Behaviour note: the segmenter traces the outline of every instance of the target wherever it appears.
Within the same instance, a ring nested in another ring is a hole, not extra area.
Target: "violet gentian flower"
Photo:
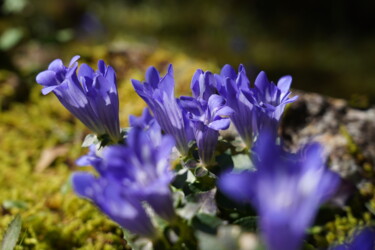
[[[331,250],[371,250],[375,249],[375,229],[372,227],[369,227],[365,228],[360,231],[355,232],[354,238],[349,242],[344,243],[344,244],[332,247]]]
[[[157,131],[151,132],[138,127],[134,127],[129,131],[127,139],[127,145],[109,146],[103,149],[100,156],[94,155],[92,147],[88,156],[81,157],[76,163],[87,165],[88,162],[97,169],[100,175],[98,178],[91,174],[81,172],[73,174],[73,187],[77,194],[92,201],[106,214],[113,220],[125,228],[134,233],[149,237],[155,234],[155,230],[150,219],[140,203],[147,202],[152,209],[161,217],[167,220],[172,220],[175,215],[173,207],[171,192],[169,186],[174,176],[170,168],[169,159],[172,147],[174,147],[174,139],[169,135],[159,136],[160,140],[158,141],[151,135]]]
[[[324,165],[324,160],[321,154],[321,146],[317,144],[308,145],[296,154],[289,154],[283,151],[281,147],[275,144],[275,140],[274,133],[270,133],[262,132],[256,143],[254,150],[254,160],[257,171],[245,171],[241,173],[229,173],[222,175],[219,181],[219,186],[225,194],[238,201],[249,202],[255,207],[258,212],[260,229],[268,249],[272,250],[279,249],[286,249],[290,250],[299,249],[304,238],[306,229],[312,225],[315,216],[320,205],[330,197],[337,188],[339,181],[338,175],[326,169]]]
[[[193,97],[200,101],[205,100],[203,101],[208,101],[209,97],[213,94],[216,94],[216,80],[214,76],[211,72],[207,71],[205,72],[200,69],[198,69],[194,75],[191,82],[191,88],[193,95]]]
[[[142,84],[140,81],[132,79],[132,83],[139,96],[147,103],[155,118],[164,132],[173,136],[176,142],[176,146],[179,152],[184,156],[188,155],[189,148],[188,146],[190,141],[194,139],[194,137],[190,122],[178,104],[174,96],[174,89],[173,68],[170,64],[167,74],[161,78],[158,71],[153,67],[149,68],[146,73],[146,81]]]
[[[259,113],[258,108],[254,104],[254,98],[252,95],[252,90],[250,87],[250,83],[246,75],[245,68],[240,64],[238,75],[230,65],[225,65],[222,69],[220,75],[215,75],[217,82],[217,88],[219,92],[226,100],[228,106],[233,109],[233,113],[230,117],[239,134],[246,145],[250,148],[253,142],[254,136],[258,133]]]
[[[228,128],[230,124],[229,116],[233,113],[232,109],[225,105],[225,99],[215,93],[215,77],[209,72],[205,72],[198,70],[193,78],[191,86],[194,97],[182,96],[179,100],[180,105],[188,114],[189,119],[192,121],[194,133],[198,149],[198,153],[201,161],[206,166],[211,164],[213,160],[216,147],[218,140],[220,130],[224,130]]]
[[[217,88],[219,92],[226,100],[228,106],[234,110],[231,119],[243,141],[250,148],[254,140],[261,130],[266,127],[268,128],[272,127],[276,131],[285,106],[287,103],[295,101],[298,97],[288,98],[291,81],[291,76],[282,77],[279,81],[277,86],[268,80],[264,72],[259,74],[255,82],[255,88],[250,88],[250,82],[246,74],[245,68],[241,65],[239,66],[238,75],[230,65],[225,65],[222,69],[220,75],[215,75],[217,82]]]
[[[149,217],[142,206],[141,202],[136,195],[128,192],[124,192],[125,187],[117,181],[113,180],[109,177],[95,177],[92,173],[78,172],[73,175],[72,180],[75,192],[80,196],[90,200],[104,213],[110,218],[124,228],[135,234],[152,238],[155,234],[155,229]]]
[[[273,120],[278,125],[284,110],[286,104],[293,102],[299,97],[295,96],[289,99],[290,92],[290,88],[292,80],[292,76],[284,76],[280,78],[276,85],[272,82],[269,81],[265,73],[266,72],[261,71],[258,75],[255,81],[255,86],[254,93],[256,104],[262,111],[262,113],[266,115],[268,119]]]
[[[113,68],[107,65],[100,59],[98,63],[98,69],[96,72],[86,64],[82,64],[77,74],[78,63],[79,55],[72,58],[69,67],[64,66],[62,61],[59,59],[54,60],[49,66],[47,70],[38,74],[36,78],[37,83],[43,86],[42,93],[45,95],[52,91],[66,108],[84,124],[91,130],[99,136],[109,136],[110,140],[115,143],[121,140],[119,120],[119,103],[118,98],[115,72]]]

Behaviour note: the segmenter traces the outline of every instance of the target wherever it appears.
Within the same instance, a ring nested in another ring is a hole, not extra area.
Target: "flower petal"
[[[221,71],[220,75],[225,77],[228,78],[235,80],[237,78],[237,74],[233,67],[231,65],[227,64],[225,65],[224,65]]]
[[[93,174],[85,172],[77,172],[73,174],[72,179],[72,183],[74,191],[80,196],[86,198],[92,199],[94,195],[94,191],[92,190],[92,186],[95,181],[95,177]]]
[[[254,184],[252,175],[255,175],[249,171],[245,171],[240,173],[225,173],[220,176],[218,182],[218,186],[222,192],[226,194],[229,197],[237,201],[242,203],[249,202],[252,194],[250,187]]]
[[[150,83],[153,88],[158,88],[159,83],[160,81],[160,77],[159,73],[156,69],[155,67],[149,67],[146,72],[146,82]]]
[[[282,91],[280,92],[285,93],[289,91],[292,81],[292,77],[288,75],[286,76],[284,76],[280,78],[277,84],[277,87]]]
[[[72,67],[76,62],[77,61],[79,60],[80,56],[79,55],[75,55],[71,60],[69,64],[69,67]]]
[[[259,91],[261,91],[262,94],[264,94],[267,88],[270,83],[265,72],[263,71],[261,71],[258,75],[255,81],[255,85]]]
[[[231,108],[227,106],[225,106],[221,108],[215,113],[215,117],[218,116],[230,116],[234,114],[234,110]]]
[[[64,69],[65,66],[64,65],[61,59],[56,59],[50,63],[48,67],[48,70],[54,71],[56,72],[61,70]]]
[[[221,96],[214,94],[213,95],[212,94],[208,100],[208,107],[211,112],[216,112],[216,110],[222,107],[225,103],[225,99]]]
[[[84,62],[80,67],[78,73],[78,78],[81,79],[81,77],[92,79],[94,76],[94,70],[86,64]]]
[[[57,79],[56,78],[56,74],[55,72],[50,70],[47,70],[40,73],[36,76],[36,82],[41,85],[46,86],[51,86],[58,85]]]
[[[210,123],[209,123],[208,127],[210,128],[218,131],[219,130],[225,130],[229,128],[230,124],[230,119],[225,118],[223,119],[216,120]]]
[[[56,86],[52,86],[46,87],[41,90],[42,94],[45,95],[49,93],[55,89],[59,87],[58,85]]]

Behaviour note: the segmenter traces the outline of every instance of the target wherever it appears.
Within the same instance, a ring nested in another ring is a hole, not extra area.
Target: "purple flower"
[[[250,88],[250,82],[246,74],[245,68],[241,65],[239,66],[238,75],[230,65],[225,65],[222,69],[220,75],[215,75],[217,83],[217,88],[219,92],[226,100],[228,106],[234,110],[231,119],[243,141],[250,148],[254,140],[262,129],[272,127],[276,131],[285,106],[288,102],[293,102],[298,97],[288,98],[291,81],[291,76],[282,77],[279,81],[277,86],[268,80],[264,72],[259,74],[255,82],[255,88]]]
[[[200,69],[198,69],[194,75],[191,82],[191,88],[193,95],[193,97],[200,101],[205,100],[203,101],[208,101],[209,97],[213,94],[216,94],[216,81],[214,76],[211,72],[207,71],[205,72]]]
[[[246,201],[251,203],[256,209],[259,215],[259,224],[264,239],[269,249],[299,249],[302,243],[306,230],[313,222],[316,213],[320,205],[332,195],[339,183],[339,176],[325,168],[323,159],[321,153],[321,146],[317,144],[311,144],[302,149],[296,154],[289,154],[283,151],[280,146],[275,145],[275,140],[274,133],[270,133],[262,132],[254,148],[255,155],[254,160],[257,170],[253,172],[247,171],[240,173],[229,173],[222,175],[219,181],[219,186],[225,194],[238,201]]]
[[[247,146],[250,148],[254,137],[258,133],[259,113],[257,108],[254,104],[254,98],[252,95],[252,91],[250,87],[250,83],[246,75],[245,68],[240,64],[238,75],[230,65],[225,65],[222,69],[220,75],[215,75],[217,82],[217,88],[219,92],[226,100],[228,106],[234,110],[234,112],[230,117],[239,134]]]
[[[120,183],[109,178],[97,177],[90,173],[78,172],[73,175],[72,180],[74,189],[77,194],[92,201],[99,209],[122,227],[133,233],[147,237],[152,237],[155,233],[155,229],[138,198],[133,194],[124,192],[124,186]]]
[[[369,228],[366,228],[356,232],[354,238],[351,242],[347,242],[341,245],[336,246],[329,249],[336,250],[365,250],[371,250],[375,249],[375,229],[371,227],[367,227]]]
[[[91,130],[99,136],[108,135],[111,141],[115,143],[121,139],[119,120],[119,105],[116,82],[116,77],[115,72],[112,67],[108,66],[100,59],[98,63],[98,69],[96,72],[86,64],[82,64],[77,74],[78,63],[79,55],[72,58],[69,67],[64,66],[62,61],[59,59],[54,60],[49,66],[47,70],[38,74],[36,78],[37,83],[43,86],[42,93],[45,95],[52,91],[66,108],[84,124]]]
[[[192,121],[194,133],[198,148],[198,152],[200,159],[205,166],[210,165],[214,159],[214,155],[219,135],[219,130],[224,130],[228,128],[230,124],[230,120],[228,117],[233,113],[232,109],[225,105],[225,99],[215,93],[215,80],[213,75],[209,72],[205,72],[198,70],[194,76],[192,82],[193,97],[182,96],[179,100],[180,105],[188,114],[189,119]]]
[[[291,92],[289,91],[291,84],[292,80],[292,76],[285,76],[279,79],[278,83],[276,85],[269,81],[265,73],[266,72],[261,71],[258,75],[255,81],[255,86],[254,93],[256,104],[268,118],[274,120],[278,123],[283,113],[286,104],[296,101],[299,96],[295,96],[291,98],[288,98]]]
[[[132,82],[136,92],[146,102],[160,126],[165,133],[170,134],[175,139],[177,148],[182,155],[186,156],[189,150],[188,145],[193,138],[194,137],[190,122],[178,104],[174,96],[174,89],[173,68],[170,64],[167,74],[161,78],[158,71],[153,67],[149,68],[146,73],[146,80],[143,84],[139,81],[133,79]]]
[[[91,147],[92,152],[88,155],[80,158],[76,163],[85,165],[90,164],[96,168],[100,176],[98,177],[88,173],[75,173],[73,176],[73,187],[77,194],[91,200],[106,214],[113,220],[125,228],[134,233],[150,237],[156,232],[149,217],[141,205],[142,202],[147,202],[154,211],[161,217],[167,220],[172,220],[175,215],[173,207],[171,192],[169,186],[174,176],[170,168],[169,157],[174,144],[173,138],[169,135],[159,136],[160,140],[155,140],[151,132],[138,127],[133,127],[129,132],[127,139],[127,145],[109,146],[103,149],[101,156],[96,155]]]

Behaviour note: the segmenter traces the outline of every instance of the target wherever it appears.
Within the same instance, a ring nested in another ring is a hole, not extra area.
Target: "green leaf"
[[[5,0],[4,2],[3,9],[5,13],[18,13],[22,11],[25,7],[27,4],[27,0]]]
[[[6,50],[10,49],[16,45],[22,38],[23,36],[23,32],[21,28],[11,28],[9,29],[8,29],[1,35],[0,40],[0,49],[2,50]]]
[[[142,237],[138,235],[134,234],[123,228],[122,229],[123,233],[123,237],[127,244],[127,245],[131,247],[131,249],[138,250],[148,249],[152,249],[152,243],[150,239]]]
[[[257,228],[257,216],[246,216],[248,217],[243,217],[233,222],[235,224],[240,225],[243,229],[247,231],[256,232]]]
[[[60,188],[60,192],[64,195],[68,193],[72,188],[72,182],[70,178],[68,178],[63,184]]]
[[[60,42],[66,42],[72,40],[74,37],[74,33],[73,29],[67,28],[68,29],[63,29],[58,31],[56,34],[56,39]]]
[[[238,155],[233,155],[232,158],[234,165],[234,170],[255,170],[255,168],[252,162],[249,154],[236,154]]]
[[[164,228],[163,235],[164,239],[158,238],[164,241],[164,247],[160,244],[158,245],[154,244],[154,250],[158,250],[157,247],[162,250],[167,249],[184,250],[193,249],[197,249],[197,240],[195,234],[195,232],[189,223],[184,219],[180,217],[176,216],[172,221],[170,221],[168,226]],[[153,242],[155,243],[155,239]]]
[[[94,134],[88,134],[85,138],[81,146],[84,147],[89,147],[93,144],[98,144],[99,142],[99,141],[96,135]]]
[[[198,163],[197,160],[189,156],[190,157],[184,157],[186,158],[182,159],[182,165],[187,169],[194,169],[196,168]]]
[[[123,237],[127,244],[128,245],[133,249],[135,249],[134,246],[133,242],[135,241],[136,237],[135,235],[131,233],[127,230],[126,229],[122,229],[123,233]]]
[[[304,242],[304,245],[302,247],[303,250],[313,250],[317,248],[313,246],[313,245],[306,242]]]
[[[13,250],[16,245],[17,242],[20,234],[22,222],[21,223],[21,218],[18,214],[12,221],[9,225],[4,235],[3,240],[1,246],[1,250]]]
[[[173,183],[172,181],[172,186],[173,186],[178,189],[183,189],[184,187],[185,186],[192,183],[196,180],[195,176],[189,170],[185,168],[184,168],[177,171]]]
[[[124,127],[126,128],[122,128],[120,129],[121,137],[125,139],[127,138],[128,134],[131,129],[131,127]]]
[[[241,231],[237,228],[232,226],[221,226],[218,231],[217,235],[214,235],[208,234],[204,232],[199,231],[197,232],[197,236],[199,244],[199,249],[204,250],[210,250],[214,249],[216,250],[220,250],[239,249],[238,239],[240,235]]]
[[[232,153],[230,149],[215,157],[217,158],[215,159],[218,164],[218,168],[222,171],[230,170],[234,165],[232,158]]]
[[[218,227],[217,234],[215,235],[208,234],[197,230],[197,236],[199,244],[199,249],[204,250],[222,250],[243,249],[264,250],[266,249],[261,243],[256,235],[251,233],[242,232],[240,227],[231,225],[222,225]]]
[[[215,188],[216,180],[216,176],[205,168],[203,167],[198,167],[194,169],[194,174],[197,180],[197,181],[189,185],[190,189],[194,192],[197,192],[208,191],[214,188]]]
[[[198,232],[197,235],[199,243],[199,249],[204,250],[213,250],[211,249],[220,250],[226,250],[229,249],[225,247],[220,240],[219,241],[216,237],[206,233],[200,232]],[[238,249],[236,244],[233,244],[234,248],[231,249]]]
[[[19,200],[5,200],[4,202],[3,200],[2,206],[6,209],[8,210],[14,208],[22,209],[26,209],[28,206],[26,202]]]
[[[217,212],[217,208],[215,199],[216,189],[212,189],[212,190],[205,192],[201,192],[188,195],[186,198],[187,203],[186,204],[183,208],[178,211],[181,217],[186,218],[184,219],[190,220],[195,214],[199,213],[203,213],[215,215]]]
[[[217,229],[223,222],[222,220],[215,216],[209,214],[201,213],[193,217],[192,223],[193,227],[203,232],[205,232],[211,234],[216,234],[217,230]]]

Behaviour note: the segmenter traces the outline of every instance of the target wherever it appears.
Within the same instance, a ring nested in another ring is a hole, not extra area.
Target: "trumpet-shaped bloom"
[[[158,71],[153,67],[149,68],[146,73],[146,80],[143,84],[137,80],[132,80],[132,83],[139,96],[147,103],[155,118],[164,132],[171,135],[175,140],[177,148],[182,155],[187,155],[189,150],[188,145],[190,141],[194,139],[194,137],[191,124],[186,115],[178,104],[174,96],[174,89],[173,68],[170,64],[167,74],[161,78]]]
[[[255,156],[254,160],[257,170],[253,172],[247,171],[240,173],[229,173],[222,175],[219,181],[219,187],[230,197],[238,201],[245,201],[249,202],[257,209],[259,216],[259,222],[263,237],[269,249],[299,249],[304,238],[306,229],[312,224],[316,213],[320,205],[332,195],[339,183],[339,176],[325,168],[323,159],[321,153],[321,146],[317,144],[308,145],[296,154],[289,154],[283,151],[280,146],[275,145],[274,133],[269,133],[262,132],[254,148]]]
[[[212,94],[216,94],[216,80],[214,76],[211,72],[207,71],[205,72],[200,69],[198,69],[194,75],[191,82],[191,88],[193,95],[193,97],[200,101],[205,100],[203,101],[208,101],[208,100]]]
[[[208,165],[212,163],[219,135],[219,130],[224,130],[228,128],[230,124],[229,116],[233,113],[232,109],[225,105],[225,99],[222,97],[216,94],[215,83],[215,77],[209,72],[205,72],[198,70],[193,78],[191,86],[194,97],[190,97],[184,96],[179,99],[179,104],[187,113],[190,120],[192,121],[194,134],[197,144],[199,157],[203,164]]]
[[[100,176],[95,178],[93,174],[79,172],[74,174],[73,179],[73,187],[77,194],[92,201],[106,214],[113,220],[125,228],[134,233],[146,236],[151,236],[156,232],[141,203],[146,201],[154,211],[161,217],[167,220],[171,220],[175,215],[173,207],[171,193],[169,185],[174,176],[170,168],[169,158],[174,142],[173,138],[169,135],[159,136],[160,140],[158,141],[153,140],[152,133],[139,127],[134,127],[129,132],[126,146],[122,145],[111,146],[104,148],[101,156],[96,155],[93,147],[88,155],[81,158],[76,162],[81,165],[92,164],[98,171]]]
[[[255,80],[255,88],[250,88],[250,82],[246,74],[245,68],[240,64],[238,73],[229,65],[225,65],[222,69],[220,75],[215,75],[217,82],[217,88],[219,92],[226,100],[228,106],[234,110],[231,119],[235,126],[239,134],[247,146],[251,147],[255,137],[259,134],[260,130],[271,127],[275,130],[277,129],[280,119],[286,104],[295,101],[297,97],[288,98],[291,81],[291,76],[282,77],[279,81],[277,86],[268,80],[264,72],[261,72]]]
[[[262,70],[258,75],[255,81],[254,96],[256,101],[255,103],[269,119],[273,120],[277,123],[279,122],[283,113],[286,104],[296,101],[299,96],[295,96],[289,99],[290,92],[290,88],[292,80],[292,76],[285,76],[280,78],[276,85],[268,80],[266,74]]]
[[[247,79],[245,68],[240,64],[238,75],[230,65],[225,65],[222,69],[220,75],[215,75],[217,82],[217,88],[219,92],[226,100],[228,106],[233,109],[233,113],[230,117],[233,123],[242,139],[248,147],[252,146],[254,136],[258,133],[259,113],[258,108],[254,104],[254,99],[248,78]]]
[[[90,200],[104,213],[110,218],[124,228],[135,234],[141,235],[147,237],[152,237],[155,233],[155,229],[138,198],[133,194],[124,191],[124,186],[120,183],[110,178],[99,177],[99,178],[90,173],[78,172],[73,175],[72,180],[75,192],[80,196]]]
[[[113,68],[106,65],[101,59],[98,63],[98,70],[95,71],[85,63],[81,65],[77,74],[78,63],[79,55],[72,58],[69,67],[64,66],[62,61],[59,59],[54,60],[49,66],[48,69],[38,74],[36,78],[37,83],[43,86],[42,93],[45,95],[52,91],[66,108],[84,124],[91,130],[99,136],[108,135],[113,142],[118,142],[121,138],[119,120],[119,103],[118,98],[115,72]]]

